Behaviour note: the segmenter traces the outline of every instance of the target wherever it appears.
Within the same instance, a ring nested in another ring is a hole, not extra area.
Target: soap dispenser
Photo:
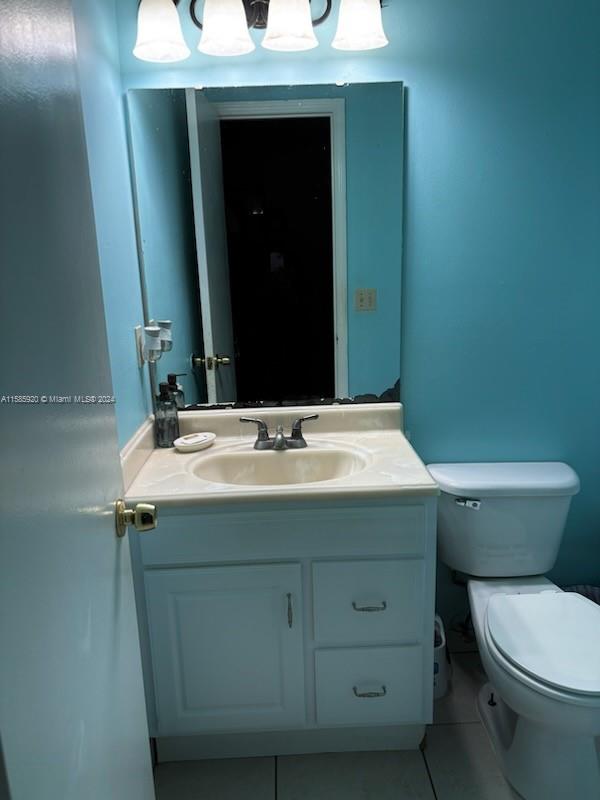
[[[177,383],[177,378],[185,375],[187,373],[175,374],[171,373],[167,375],[167,380],[169,387],[169,391],[172,398],[175,402],[177,409],[181,410],[185,408],[185,399],[183,389],[181,384]]]
[[[160,448],[168,448],[173,447],[173,443],[180,435],[176,403],[171,394],[169,384],[165,382],[159,384],[160,395],[156,398],[155,421],[155,427],[156,445]]]

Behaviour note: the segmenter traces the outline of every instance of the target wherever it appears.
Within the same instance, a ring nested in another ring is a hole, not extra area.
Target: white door
[[[296,727],[303,724],[305,717],[301,568],[299,564],[268,564],[161,570],[148,570],[145,575],[159,731],[163,735],[197,734],[218,731],[232,731]]]
[[[206,377],[209,403],[236,401],[233,328],[232,323],[224,197],[223,192],[222,162],[219,118],[214,108],[200,92],[188,88],[186,95],[192,183],[204,344]]]
[[[151,800],[154,795],[128,542],[115,537],[113,503],[122,491],[113,405],[74,401],[75,396],[110,396],[112,391],[77,71],[71,5],[63,0],[33,0],[25,6],[10,4],[3,11],[0,39],[3,80],[0,84],[0,125],[2,186],[0,190],[0,312],[6,334],[0,381],[0,643],[0,702],[1,742],[11,800]],[[52,396],[71,397],[71,402],[57,402]],[[19,402],[18,395],[27,395],[32,402]]]

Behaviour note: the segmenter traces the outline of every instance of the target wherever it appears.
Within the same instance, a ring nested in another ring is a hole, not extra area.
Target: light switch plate
[[[374,288],[359,288],[355,290],[354,299],[354,307],[357,312],[368,312],[375,311],[377,307],[377,290]]]

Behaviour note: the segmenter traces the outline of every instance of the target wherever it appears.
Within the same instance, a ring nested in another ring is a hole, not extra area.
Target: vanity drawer
[[[416,642],[421,639],[423,628],[424,587],[424,561],[420,559],[388,559],[384,560],[335,562],[314,562],[312,566],[314,630],[315,641],[328,644],[394,642]]]
[[[315,651],[317,721],[319,725],[420,723],[423,719],[422,681],[423,677],[422,648],[418,645],[399,647],[321,650]]]

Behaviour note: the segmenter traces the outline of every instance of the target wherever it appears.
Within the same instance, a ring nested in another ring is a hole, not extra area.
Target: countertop
[[[203,479],[194,474],[194,468],[203,460],[225,452],[254,452],[258,458],[284,459],[293,457],[299,451],[261,452],[252,450],[257,428],[239,422],[240,411],[186,412],[180,415],[181,435],[197,431],[212,431],[218,435],[215,444],[206,450],[190,453],[180,453],[173,449],[156,449],[152,451],[132,482],[126,494],[127,503],[146,501],[170,507],[239,502],[263,502],[350,499],[377,499],[412,496],[435,496],[440,493],[438,487],[402,432],[402,406],[396,402],[376,405],[258,410],[251,415],[265,420],[273,433],[275,425],[284,424],[287,434],[292,420],[300,416],[318,411],[320,420],[305,423],[304,434],[308,447],[316,450],[347,449],[358,455],[366,464],[361,470],[345,476],[318,482],[271,485],[246,485],[214,482]]]

